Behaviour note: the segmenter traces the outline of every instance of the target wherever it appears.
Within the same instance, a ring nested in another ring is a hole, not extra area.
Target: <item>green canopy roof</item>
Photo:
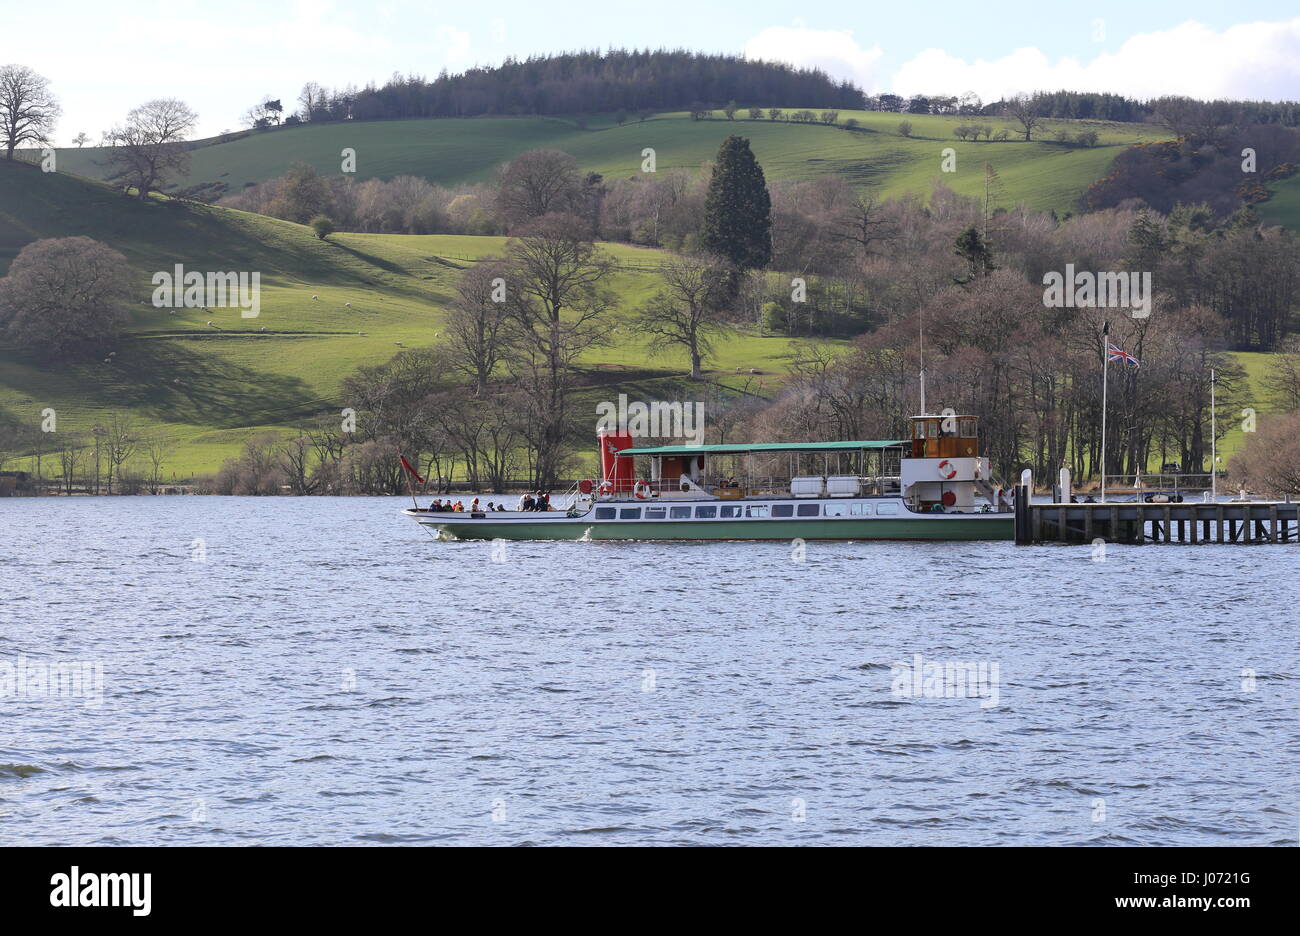
[[[666,446],[633,448],[621,450],[618,455],[707,455],[776,452],[830,452],[869,449],[880,449],[908,444],[908,440],[869,440],[807,443],[761,443],[717,444],[694,446]]]

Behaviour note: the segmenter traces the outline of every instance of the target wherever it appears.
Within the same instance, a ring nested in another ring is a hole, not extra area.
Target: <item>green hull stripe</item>
[[[542,539],[574,540],[583,538],[589,529],[592,540],[679,540],[686,539],[735,540],[745,539],[786,540],[794,539],[881,540],[1010,540],[1014,538],[1014,518],[1010,514],[946,519],[793,520],[763,521],[659,521],[589,522],[562,520],[527,523],[451,522],[425,525],[440,528],[461,539],[537,540]]]

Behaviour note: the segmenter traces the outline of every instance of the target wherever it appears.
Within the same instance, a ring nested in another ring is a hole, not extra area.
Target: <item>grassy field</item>
[[[741,118],[692,121],[686,113],[667,113],[620,125],[590,118],[582,130],[573,118],[503,117],[340,123],[272,130],[195,149],[189,183],[222,182],[235,194],[247,184],[282,175],[293,162],[304,161],[324,173],[339,173],[343,148],[355,149],[357,179],[413,174],[444,185],[488,181],[500,164],[529,149],[554,148],[573,154],[582,168],[613,178],[640,174],[643,148],[654,148],[658,170],[695,169],[713,159],[723,138],[733,133],[747,136],[769,179],[805,179],[831,173],[887,196],[929,192],[937,179],[968,195],[983,194],[984,163],[993,165],[1000,177],[999,205],[1073,211],[1080,194],[1095,180],[1105,175],[1112,160],[1126,145],[1163,138],[1163,130],[1145,125],[1084,121],[1049,121],[1039,133],[1047,141],[1056,128],[1097,130],[1101,144],[1091,149],[1077,149],[1050,142],[960,142],[952,134],[960,124],[984,123],[1013,130],[1011,124],[999,118],[945,117],[840,111],[840,121],[859,120],[858,129]],[[97,178],[104,174],[102,149],[59,150],[60,170]],[[957,152],[956,172],[941,173],[942,151],[949,146]],[[900,135],[897,126],[905,119],[913,125],[911,138]]]
[[[1281,181],[1268,184],[1267,188],[1274,194],[1271,199],[1256,206],[1261,217],[1268,222],[1286,227],[1293,231],[1300,231],[1300,174]]]
[[[44,407],[55,408],[60,430],[86,430],[115,411],[129,414],[143,433],[169,436],[178,447],[166,470],[180,477],[212,471],[256,431],[287,428],[318,413],[346,406],[339,393],[342,380],[359,366],[384,362],[401,348],[432,344],[457,275],[476,259],[501,253],[505,238],[341,234],[321,243],[303,226],[221,208],[129,200],[100,185],[63,174],[44,174],[32,167],[0,164],[0,274],[24,244],[36,238],[87,234],[125,253],[136,275],[139,297],[126,336],[111,356],[76,365],[49,365],[0,343],[0,410],[36,424]],[[236,309],[155,309],[150,302],[152,273],[178,264],[200,271],[248,270],[261,273],[261,309],[258,318],[242,318]],[[618,320],[612,323],[614,345],[585,362],[595,383],[616,385],[623,374],[640,381],[668,380],[685,369],[685,361],[648,358],[640,344]],[[654,291],[661,251],[612,244],[603,246],[623,267],[612,283],[624,314]],[[719,347],[716,372],[734,376],[736,368],[776,371],[789,341],[740,334]]]
[[[503,250],[504,238],[339,234],[322,243],[302,226],[237,211],[154,200],[141,203],[69,173],[97,175],[99,150],[60,150],[60,174],[44,174],[31,167],[0,164],[0,275],[21,247],[35,238],[87,234],[125,253],[136,274],[140,299],[125,337],[110,360],[53,368],[0,343],[0,410],[34,423],[45,406],[57,410],[60,429],[85,430],[115,411],[129,413],[143,432],[168,435],[178,447],[167,468],[179,477],[211,472],[253,433],[287,428],[318,413],[342,407],[340,383],[359,366],[381,363],[401,348],[433,343],[457,277],[467,265]],[[1070,210],[1079,193],[1104,172],[1121,147],[1159,133],[1141,125],[1065,122],[1071,129],[1096,128],[1103,145],[1083,151],[1048,143],[961,143],[952,138],[952,128],[971,119],[841,111],[862,122],[860,130],[760,121],[690,121],[685,114],[665,114],[623,125],[590,119],[586,130],[563,118],[495,118],[338,124],[274,131],[196,150],[191,182],[220,179],[236,190],[245,182],[274,177],[299,158],[334,173],[342,147],[357,149],[359,178],[412,173],[446,184],[488,179],[499,163],[531,147],[555,147],[574,153],[583,167],[613,176],[637,174],[644,146],[656,148],[659,169],[700,167],[729,132],[749,136],[769,178],[810,178],[830,172],[888,195],[929,192],[936,179],[969,194],[983,193],[983,162],[992,162],[1001,177],[997,203]],[[262,275],[262,314],[246,320],[234,310],[158,310],[149,303],[151,274],[178,263],[195,270],[256,270]],[[587,359],[591,393],[680,396],[681,359],[650,359],[621,318],[610,323],[612,344]],[[712,377],[732,384],[757,369],[768,391],[780,382],[788,340],[741,333],[720,344]],[[654,292],[661,251],[605,244],[623,267],[614,282],[623,315]],[[1276,197],[1262,207],[1267,218],[1300,223],[1300,179],[1275,184]],[[942,150],[951,145],[957,154],[957,173],[939,173]],[[1256,387],[1266,355],[1241,355]],[[1242,441],[1236,428],[1224,442],[1225,461]],[[910,139],[897,133],[903,119],[913,124]]]

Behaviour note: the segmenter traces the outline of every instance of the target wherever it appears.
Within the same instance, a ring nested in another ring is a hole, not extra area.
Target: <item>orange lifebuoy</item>
[[[956,467],[948,459],[944,459],[937,464],[937,470],[941,478],[947,480],[951,480],[957,475],[958,471]]]
[[[603,481],[598,487],[597,492],[598,497],[608,496],[613,490],[613,486],[611,482],[607,481]]]

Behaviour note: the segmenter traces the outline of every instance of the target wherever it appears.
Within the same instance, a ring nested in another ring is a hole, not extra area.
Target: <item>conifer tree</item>
[[[763,172],[750,148],[748,140],[731,135],[722,144],[714,166],[706,198],[701,234],[701,246],[707,252],[724,258],[740,270],[765,267],[771,260],[771,203]]]

